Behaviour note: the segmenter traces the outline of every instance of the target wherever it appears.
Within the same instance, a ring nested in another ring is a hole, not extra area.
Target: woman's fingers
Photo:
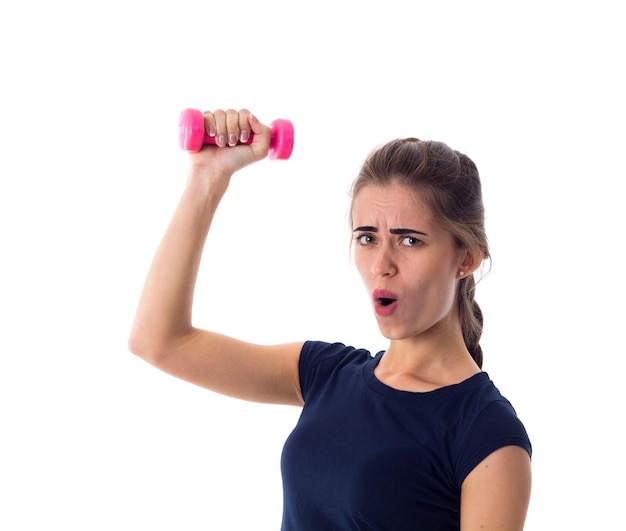
[[[246,109],[241,109],[239,112],[239,139],[241,143],[246,143],[250,137],[250,121],[251,113]]]
[[[226,112],[226,139],[229,146],[234,146],[238,144],[240,131],[239,124],[239,114],[236,110],[232,109],[228,109]]]
[[[191,155],[196,163],[206,164],[210,160],[212,165],[217,164],[233,172],[256,161],[261,160],[268,155],[271,136],[271,129],[261,123],[246,109],[237,110],[233,109],[217,109],[212,111],[204,111],[203,116],[205,132],[208,136],[213,138],[216,147],[221,148],[238,146],[237,149],[222,150],[209,147]]]
[[[222,110],[221,108],[214,111],[206,111],[203,113],[206,133],[210,136],[215,138],[216,145],[220,147],[233,146],[239,142],[244,143],[248,142],[252,131],[250,121],[252,115],[249,110],[245,109],[237,111],[233,109]]]

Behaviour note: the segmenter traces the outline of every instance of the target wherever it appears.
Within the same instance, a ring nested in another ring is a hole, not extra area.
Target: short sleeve
[[[369,351],[352,347],[338,342],[332,343],[320,341],[306,341],[301,350],[299,362],[299,377],[302,396],[306,402],[312,391],[316,392],[328,385],[331,375],[353,361],[358,360],[363,361],[371,358]]]
[[[345,345],[338,343],[331,343],[320,341],[306,341],[302,348],[299,361],[299,375],[301,391],[304,400],[306,401],[307,396],[318,377],[321,370],[320,365],[321,362],[340,353],[346,348]]]
[[[528,435],[522,422],[509,402],[504,399],[493,402],[480,412],[473,421],[461,443],[457,469],[458,487],[460,488],[467,475],[483,460],[489,455],[500,448],[512,445],[522,447],[532,457],[532,447]]]

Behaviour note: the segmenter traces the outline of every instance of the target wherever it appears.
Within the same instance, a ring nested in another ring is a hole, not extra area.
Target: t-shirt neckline
[[[482,371],[473,375],[461,382],[430,391],[420,392],[416,392],[396,389],[384,383],[378,379],[374,373],[376,367],[382,358],[385,351],[380,351],[367,362],[363,368],[363,376],[366,383],[373,391],[390,399],[407,402],[419,402],[445,400],[449,399],[464,393],[476,386],[480,385],[484,382],[489,380],[489,376],[486,372]]]

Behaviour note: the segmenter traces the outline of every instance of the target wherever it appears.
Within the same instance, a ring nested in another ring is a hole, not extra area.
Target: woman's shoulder
[[[373,357],[367,349],[359,348],[339,342],[333,342],[310,340],[304,343],[300,353],[299,368],[301,386],[303,393],[308,391],[315,382],[325,382],[333,375],[347,374],[351,368],[356,369],[371,361]]]
[[[336,365],[359,364],[365,363],[373,359],[371,352],[363,348],[359,348],[340,342],[333,342],[309,340],[304,342],[300,355],[300,371],[309,370],[316,366],[323,365],[330,367]]]
[[[308,340],[304,342],[302,350],[301,356],[308,356],[315,357],[318,361],[329,357],[340,356],[344,356],[354,354],[366,354],[371,357],[370,351],[362,348],[358,348],[341,342],[332,342],[316,340]]]
[[[522,447],[532,456],[532,445],[524,424],[517,414],[512,404],[500,391],[486,373],[481,373],[480,384],[474,388],[472,393],[468,393],[467,399],[460,411],[461,418],[457,450],[460,456],[461,468],[460,478],[463,479],[475,465],[492,452],[502,447],[512,445]]]

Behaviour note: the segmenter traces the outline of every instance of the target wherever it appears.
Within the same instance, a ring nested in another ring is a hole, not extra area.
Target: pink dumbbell
[[[200,150],[203,145],[215,145],[215,138],[208,135],[205,130],[203,113],[199,110],[195,109],[186,109],[181,114],[179,120],[179,144],[180,148],[187,151],[196,152]],[[277,119],[270,124],[271,130],[271,136],[268,157],[273,160],[278,159],[288,159],[292,153],[294,141],[294,129],[293,125],[289,120],[281,119]],[[249,140],[242,144],[251,144],[253,137],[251,133]]]

